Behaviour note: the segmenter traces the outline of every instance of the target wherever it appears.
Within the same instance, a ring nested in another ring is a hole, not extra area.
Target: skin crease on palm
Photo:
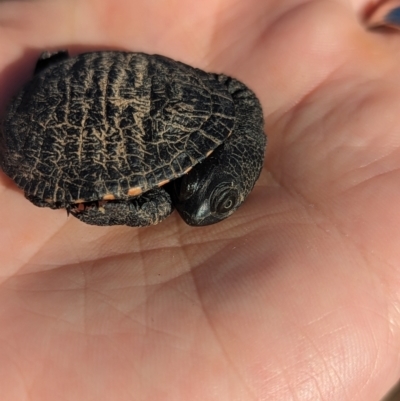
[[[175,213],[158,226],[138,229],[119,227],[110,228],[86,226],[63,211],[35,208],[3,173],[0,177],[2,205],[0,212],[0,392],[2,401],[105,400],[131,401],[178,400],[379,401],[400,375],[400,127],[400,35],[387,32],[368,32],[359,21],[366,1],[332,0],[205,0],[13,1],[0,1],[0,105],[2,112],[11,96],[31,76],[35,61],[42,49],[70,49],[73,53],[102,49],[120,49],[162,54],[212,72],[223,72],[241,79],[257,93],[263,105],[269,142],[265,170],[248,200],[229,220],[205,228],[189,228]]]

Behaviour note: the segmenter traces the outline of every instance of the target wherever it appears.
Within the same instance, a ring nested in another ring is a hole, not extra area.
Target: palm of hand
[[[396,379],[399,328],[398,306],[399,220],[397,209],[400,136],[396,133],[396,105],[400,99],[396,68],[399,62],[389,53],[391,44],[362,30],[354,18],[353,11],[343,2],[315,2],[282,1],[278,7],[270,2],[161,2],[87,2],[13,2],[0,4],[2,106],[20,84],[20,75],[28,77],[39,48],[59,48],[72,43],[80,51],[107,46],[163,54],[209,70],[237,76],[255,90],[264,105],[269,144],[266,170],[246,204],[227,221],[202,229],[189,228],[175,214],[156,227],[138,229],[89,227],[59,211],[43,210],[30,205],[2,173],[0,180],[2,195],[0,242],[1,267],[0,296],[0,386],[3,400],[50,400],[55,399],[140,400],[330,399],[377,400]]]

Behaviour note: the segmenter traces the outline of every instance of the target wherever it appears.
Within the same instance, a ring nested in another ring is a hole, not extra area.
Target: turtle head
[[[263,165],[266,142],[263,126],[263,115],[260,103],[253,92],[240,82],[224,75],[214,75],[225,86],[231,96],[235,106],[235,124],[232,132],[218,148],[213,153],[200,163],[196,165],[187,174],[172,182],[171,196],[175,206],[186,223],[193,226],[203,226],[216,223],[230,216],[243,202],[252,189],[260,174]]]
[[[171,195],[177,210],[185,222],[192,226],[204,226],[216,223],[230,216],[241,204],[244,200],[246,195],[243,190],[242,186],[238,179],[238,174],[227,166],[222,164],[218,150],[213,155],[194,167],[191,171],[180,178],[172,182],[172,188]]]

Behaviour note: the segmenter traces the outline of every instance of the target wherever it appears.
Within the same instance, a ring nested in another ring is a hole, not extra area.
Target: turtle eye
[[[194,193],[198,185],[197,174],[195,170],[189,173],[184,175],[179,181],[178,185],[180,185],[179,192],[179,201],[183,202],[184,201],[188,200]]]
[[[211,212],[219,214],[224,214],[236,208],[239,198],[239,194],[236,188],[230,183],[225,183],[217,186],[213,192],[211,196],[210,205]]]

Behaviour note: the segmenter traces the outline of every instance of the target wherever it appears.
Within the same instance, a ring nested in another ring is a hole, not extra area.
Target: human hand
[[[211,72],[222,72],[242,80],[256,92],[263,104],[268,138],[266,169],[248,200],[232,217],[214,226],[194,228],[185,225],[176,213],[155,228],[89,227],[63,212],[34,207],[6,176],[1,173],[0,246],[0,397],[2,401],[91,400],[280,400],[328,400],[377,401],[399,377],[399,281],[400,199],[399,66],[399,36],[368,33],[356,19],[365,1],[254,1],[88,1],[39,1],[0,1],[0,109],[31,75],[37,57],[43,49],[66,49],[76,52],[104,49],[117,49],[162,54]]]

